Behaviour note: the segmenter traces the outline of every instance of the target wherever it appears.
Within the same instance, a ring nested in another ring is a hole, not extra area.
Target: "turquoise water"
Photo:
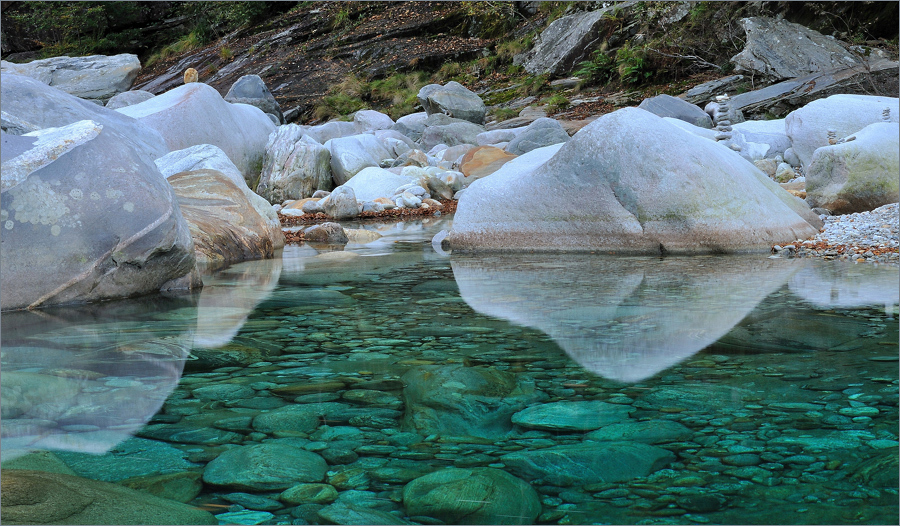
[[[473,256],[436,254],[429,240],[449,219],[377,227],[385,237],[340,251],[307,246],[285,248],[282,260],[243,263],[209,277],[201,294],[2,315],[3,470],[63,464],[82,477],[122,484],[211,511],[224,523],[270,524],[505,523],[582,524],[897,524],[898,520],[898,268],[764,257],[624,258],[563,255]]]

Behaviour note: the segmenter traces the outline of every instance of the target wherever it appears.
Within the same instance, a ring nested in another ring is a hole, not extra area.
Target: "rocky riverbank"
[[[849,260],[857,262],[870,262],[882,264],[900,265],[900,240],[898,240],[898,224],[900,220],[897,202],[879,207],[871,211],[837,216],[824,217],[825,226],[816,236],[805,240],[798,240],[792,245],[773,247],[773,252],[780,255],[785,254],[791,257],[819,257],[829,260]]]

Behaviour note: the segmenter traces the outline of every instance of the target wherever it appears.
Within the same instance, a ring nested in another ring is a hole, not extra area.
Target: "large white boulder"
[[[381,142],[372,134],[359,134],[346,137],[341,137],[330,140],[327,146],[331,154],[331,162],[332,174],[335,185],[341,186],[364,168],[372,166],[378,167],[382,160],[391,158],[391,154],[385,148]]]
[[[873,123],[882,121],[885,109],[889,110],[888,121],[895,123],[900,122],[900,99],[889,97],[839,94],[811,102],[805,106],[790,113],[785,119],[785,130],[792,143],[792,148],[804,167],[808,167],[814,152],[817,148],[828,145],[828,131],[834,131],[837,139],[848,136]]]
[[[80,98],[106,101],[115,95],[129,90],[141,69],[141,65],[137,56],[132,54],[120,54],[112,56],[97,55],[78,57],[63,56],[34,61],[24,64],[14,64],[2,60],[0,70],[4,73],[11,73],[28,76],[48,85]]]
[[[582,129],[547,162],[527,167],[519,166],[539,149],[510,162],[489,177],[474,182],[462,195],[448,240],[452,248],[467,251],[490,250],[525,251],[602,251],[624,253],[714,253],[768,251],[772,245],[813,236],[821,222],[803,202],[793,197],[734,151],[693,135],[642,109],[626,108],[603,116]]]
[[[292,124],[278,127],[270,136],[266,148],[266,153],[259,184],[255,191],[271,202],[280,203],[287,199],[300,199],[311,197],[316,190],[332,190],[333,186],[330,162],[331,154],[325,147],[304,133],[305,128]]]
[[[852,135],[853,140],[817,149],[814,153],[806,175],[807,201],[811,206],[825,208],[836,214],[842,214],[869,211],[886,204],[898,202],[900,197],[900,128],[896,123],[882,123],[871,124]]]
[[[214,88],[203,83],[196,82],[180,86],[144,102],[114,110],[135,119],[161,133],[170,151],[179,150],[201,144],[211,144],[220,147],[238,168],[249,186],[255,187],[261,171],[268,136],[275,128],[273,122],[258,108],[244,104],[232,104],[225,101]]]
[[[195,269],[192,239],[171,187],[153,163],[138,153],[139,147],[128,139],[106,131],[101,124],[91,122],[71,124],[72,137],[66,137],[66,130],[44,130],[37,132],[36,145],[48,156],[40,163],[26,150],[12,159],[4,159],[3,174],[15,171],[18,175],[14,185],[4,185],[0,200],[0,223],[3,229],[0,257],[2,268],[0,303],[3,310],[110,299],[145,294],[168,288],[186,288],[200,283],[191,277]],[[15,167],[20,156],[28,160],[30,167],[20,171]],[[41,136],[51,137],[62,149],[41,141]],[[78,144],[71,148],[64,144],[70,141]],[[28,137],[16,137],[27,142]]]
[[[168,148],[162,136],[156,130],[120,113],[79,98],[26,76],[3,73],[0,88],[4,120],[11,118],[36,129],[61,127],[83,120],[90,120],[102,125],[105,133],[133,146],[145,161],[150,163],[169,152]]]
[[[355,175],[342,186],[352,188],[358,201],[371,201],[379,197],[390,198],[394,195],[396,189],[400,187],[414,182],[416,179],[412,177],[404,175],[396,174],[388,170],[376,167],[367,167]]]

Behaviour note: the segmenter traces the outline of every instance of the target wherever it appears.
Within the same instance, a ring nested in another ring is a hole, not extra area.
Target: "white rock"
[[[397,187],[411,183],[414,179],[406,175],[398,175],[384,169],[376,167],[370,167],[362,169],[342,186],[352,188],[357,199],[363,201],[371,201],[380,197],[392,197]]]
[[[140,62],[137,56],[132,54],[120,54],[112,56],[97,55],[80,57],[69,57],[63,56],[34,61],[24,64],[15,64],[4,61],[0,62],[0,69],[4,74],[11,73],[27,76],[80,98],[101,100],[105,101],[116,94],[129,90],[141,68]]]
[[[212,144],[222,149],[240,171],[248,185],[255,187],[261,171],[268,136],[276,127],[259,108],[243,104],[232,104],[225,101],[213,87],[199,82],[180,86],[144,102],[115,110],[136,120],[161,133],[170,151],[179,150],[202,144]]]
[[[804,168],[807,169],[815,150],[820,147],[828,145],[828,131],[833,129],[838,138],[846,137],[862,129],[870,124],[882,121],[882,113],[885,108],[890,109],[890,122],[896,123],[900,122],[900,99],[896,98],[861,95],[853,95],[839,94],[814,101],[801,108],[790,113],[785,120],[786,133],[791,140],[793,150]]]
[[[378,167],[382,159],[389,158],[390,154],[376,137],[370,134],[360,134],[332,139],[327,144],[331,154],[331,165],[333,178],[336,185],[342,185],[359,172],[367,167]]]

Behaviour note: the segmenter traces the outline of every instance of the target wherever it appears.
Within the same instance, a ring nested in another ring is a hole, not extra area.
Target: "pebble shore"
[[[898,203],[893,203],[865,212],[836,216],[825,217],[825,227],[815,236],[806,240],[798,240],[793,244],[782,247],[777,245],[773,247],[773,252],[780,254],[787,251],[788,255],[795,257],[821,257],[826,260],[839,259],[861,262],[870,262],[900,266],[900,240],[898,240],[898,223],[900,219],[898,212]]]

